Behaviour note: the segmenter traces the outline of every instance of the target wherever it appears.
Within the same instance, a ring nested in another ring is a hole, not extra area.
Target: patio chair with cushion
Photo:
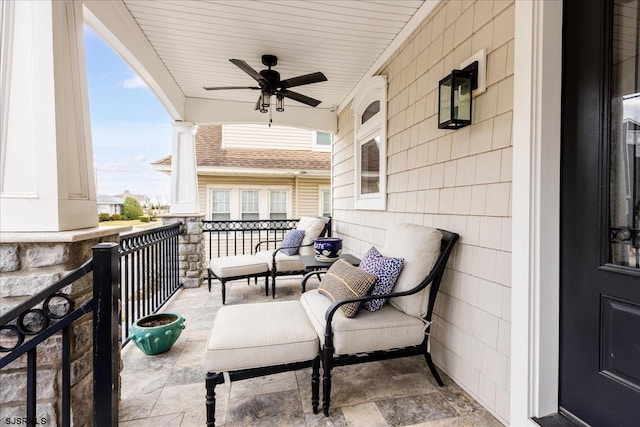
[[[301,217],[296,227],[297,231],[304,230],[302,237],[302,241],[298,244],[286,244],[287,236],[281,241],[262,241],[256,244],[255,251],[255,256],[265,262],[268,263],[271,277],[272,296],[275,298],[276,276],[288,275],[305,274],[305,269],[303,264],[300,260],[300,255],[312,255],[315,253],[314,246],[314,240],[319,237],[324,236],[331,236],[331,217]],[[274,250],[261,250],[261,246],[269,243],[280,243],[280,247]]]
[[[380,251],[385,261],[403,259],[404,264],[392,292],[386,295],[388,303],[373,312],[362,309],[356,314],[359,307],[367,301],[380,300],[378,295],[367,295],[372,282],[370,274],[339,261],[327,271],[318,289],[304,292],[306,281],[318,272],[308,273],[303,280],[302,304],[320,340],[323,375],[323,408],[325,416],[329,415],[332,367],[416,355],[423,355],[430,370],[439,385],[444,385],[430,356],[429,335],[435,300],[448,258],[459,235],[448,231],[408,224],[400,224],[387,229],[385,248]],[[345,289],[336,289],[345,283]]]

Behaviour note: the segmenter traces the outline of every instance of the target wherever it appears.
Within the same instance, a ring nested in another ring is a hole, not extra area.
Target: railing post
[[[118,282],[119,278],[118,263],[119,259],[118,244],[112,243],[100,243],[92,248],[93,252],[93,338],[94,342],[93,351],[93,425],[118,426],[119,363],[119,304],[118,300],[119,296]]]

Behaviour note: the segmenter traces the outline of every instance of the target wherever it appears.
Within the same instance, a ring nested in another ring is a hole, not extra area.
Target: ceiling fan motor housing
[[[280,75],[278,71],[268,69],[266,70],[262,70],[259,72],[261,76],[265,79],[268,84],[268,89],[275,89],[275,86],[279,84],[280,80]]]

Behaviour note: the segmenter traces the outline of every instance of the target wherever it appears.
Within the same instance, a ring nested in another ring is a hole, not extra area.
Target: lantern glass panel
[[[471,120],[471,78],[459,76],[456,80],[457,86],[454,93],[454,111],[453,118],[456,120]]]
[[[439,104],[440,102],[439,111],[439,117],[438,121],[440,125],[451,120],[451,88],[453,80],[451,75],[441,81],[439,87]]]

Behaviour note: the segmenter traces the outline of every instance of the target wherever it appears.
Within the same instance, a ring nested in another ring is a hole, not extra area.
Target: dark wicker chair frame
[[[276,290],[276,276],[295,275],[302,275],[307,272],[303,270],[297,271],[278,271],[277,268],[276,256],[282,249],[289,248],[313,247],[313,242],[312,244],[287,247],[281,247],[274,250],[270,267],[272,297],[275,298]],[[331,233],[332,221],[331,217],[324,217],[320,216],[316,218],[324,220],[325,224],[319,236],[322,237],[331,237]],[[277,243],[281,242],[281,240],[265,240],[257,243],[254,250],[254,254],[258,252],[262,244]]]
[[[440,230],[443,235],[440,255],[431,271],[426,278],[411,290],[389,294],[387,298],[396,298],[414,294],[422,290],[431,283],[430,296],[427,313],[424,318],[428,325],[426,331],[424,340],[421,344],[399,349],[375,351],[370,353],[349,355],[334,355],[333,341],[332,322],[334,315],[340,306],[349,303],[358,301],[362,302],[379,298],[375,296],[368,296],[344,299],[336,302],[328,308],[325,316],[326,324],[324,345],[321,350],[321,358],[323,370],[323,409],[325,417],[329,415],[331,384],[331,371],[333,367],[418,355],[423,355],[430,370],[435,379],[440,386],[444,384],[436,369],[430,354],[428,342],[431,322],[436,298],[449,256],[460,235],[444,230]],[[307,280],[312,276],[321,274],[324,272],[309,272],[302,281],[302,292],[305,291]]]

